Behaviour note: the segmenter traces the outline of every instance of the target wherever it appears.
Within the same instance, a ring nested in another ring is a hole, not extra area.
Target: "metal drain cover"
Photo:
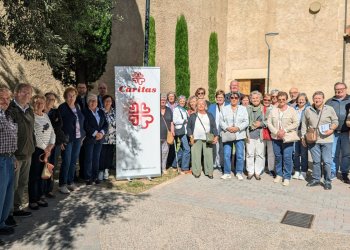
[[[283,224],[306,228],[311,228],[315,215],[310,214],[302,213],[291,211],[287,211],[284,216],[281,222]]]

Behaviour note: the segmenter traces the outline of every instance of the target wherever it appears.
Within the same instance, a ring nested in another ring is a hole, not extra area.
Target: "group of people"
[[[174,91],[161,96],[160,104],[161,110],[161,147],[162,171],[165,175],[169,169],[181,169],[182,174],[192,173],[198,179],[202,172],[202,164],[204,173],[208,178],[213,179],[213,171],[215,167],[222,171],[222,179],[232,179],[232,166],[237,180],[244,180],[244,172],[248,181],[254,178],[261,181],[261,176],[265,171],[271,175],[275,183],[281,183],[285,186],[289,186],[291,179],[306,180],[308,169],[308,156],[310,151],[313,165],[311,179],[306,185],[310,187],[322,185],[326,191],[332,188],[332,181],[340,170],[341,174],[340,179],[345,183],[350,183],[348,176],[350,161],[350,144],[349,137],[350,117],[349,113],[350,105],[350,97],[347,93],[347,87],[345,83],[337,82],[334,86],[335,95],[330,99],[326,101],[323,91],[317,91],[313,93],[311,103],[305,93],[301,93],[294,87],[290,89],[289,94],[275,89],[268,93],[263,94],[258,91],[253,91],[248,95],[242,94],[239,90],[239,82],[235,80],[230,83],[230,92],[225,94],[222,90],[217,90],[215,96],[216,102],[211,104],[205,98],[205,88],[198,88],[193,96],[186,100],[185,96],[176,97]],[[322,172],[324,180],[321,184]]]
[[[87,84],[79,83],[76,88],[72,87],[66,88],[64,92],[64,102],[55,108],[58,97],[55,93],[49,92],[44,95],[38,94],[33,96],[33,89],[31,85],[26,83],[16,84],[13,97],[11,90],[5,85],[0,86],[0,217],[0,235],[8,235],[14,233],[13,227],[18,225],[14,217],[28,217],[33,214],[23,208],[23,197],[26,189],[28,190],[29,208],[33,210],[48,206],[47,198],[55,198],[53,190],[54,183],[53,174],[50,179],[41,178],[46,163],[50,163],[57,167],[59,154],[62,160],[59,172],[59,191],[65,195],[78,189],[75,183],[78,178],[86,182],[86,185],[99,184],[103,179],[108,179],[109,169],[113,169],[113,160],[115,153],[115,135],[116,119],[114,109],[115,102],[113,97],[107,94],[107,85],[101,82],[98,87],[99,95],[88,94]],[[77,176],[76,165],[78,159],[80,168]]]

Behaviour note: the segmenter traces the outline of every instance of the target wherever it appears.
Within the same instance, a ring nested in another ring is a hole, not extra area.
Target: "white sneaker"
[[[108,180],[109,176],[109,170],[107,169],[105,169],[103,178],[105,179],[103,180]]]
[[[78,188],[77,187],[74,183],[70,185],[67,185],[67,189],[70,191],[74,191]]]
[[[305,181],[306,177],[306,172],[301,172],[301,173],[298,179],[301,180]]]
[[[283,186],[289,186],[290,181],[286,179],[283,181]]]
[[[295,171],[294,175],[291,177],[294,179],[299,179],[300,175],[300,172],[296,171]]]
[[[103,171],[99,171],[98,178],[99,181],[102,181],[103,180],[104,172]]]
[[[231,179],[231,175],[229,174],[223,174],[221,177],[221,179]]]
[[[274,180],[274,183],[280,183],[282,181],[282,177],[277,175]]]
[[[236,174],[236,178],[241,181],[243,180],[243,178],[242,174]]]
[[[67,187],[66,185],[61,187],[60,186],[59,191],[64,194],[69,194],[70,192]]]

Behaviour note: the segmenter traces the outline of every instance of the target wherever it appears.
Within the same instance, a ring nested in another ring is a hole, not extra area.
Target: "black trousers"
[[[44,163],[39,160],[40,155],[44,153],[44,150],[43,150],[39,148],[35,148],[35,150],[33,154],[32,153],[32,157],[29,176],[28,187],[29,202],[32,203],[39,201],[44,192],[43,181],[41,178],[42,170],[43,172]]]
[[[113,162],[114,162],[113,160],[114,158],[116,145],[112,144],[103,144],[100,156],[99,171],[103,171],[106,169],[114,169],[116,168]]]

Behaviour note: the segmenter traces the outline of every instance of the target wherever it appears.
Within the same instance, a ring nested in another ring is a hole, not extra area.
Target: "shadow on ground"
[[[20,219],[16,218],[18,225],[15,229],[16,233],[10,237],[2,238],[6,244],[6,248],[10,248],[13,244],[36,246],[41,249],[70,249],[74,248],[74,243],[77,237],[82,236],[78,234],[78,229],[83,228],[92,220],[97,221],[101,224],[108,224],[111,219],[117,217],[123,219],[122,213],[139,201],[148,197],[149,195],[145,194],[137,196],[125,193],[109,190],[94,186],[81,186],[80,190],[68,196],[60,194],[54,199],[49,199],[49,208],[41,208],[37,211],[33,211],[33,217]]]

